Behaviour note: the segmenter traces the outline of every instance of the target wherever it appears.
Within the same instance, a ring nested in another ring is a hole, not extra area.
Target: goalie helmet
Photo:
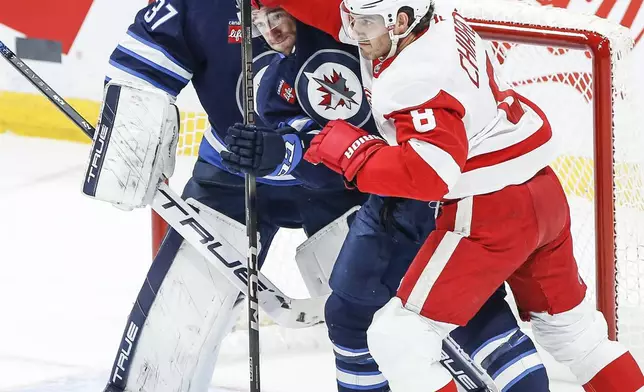
[[[433,3],[433,0],[343,0],[340,7],[343,27],[347,36],[356,41],[366,41],[375,38],[384,34],[388,34],[392,42],[392,47],[387,57],[391,57],[395,52],[399,40],[408,36],[414,28],[429,11]],[[407,30],[401,34],[394,34],[394,29],[399,11],[404,7],[412,8],[414,17]]]

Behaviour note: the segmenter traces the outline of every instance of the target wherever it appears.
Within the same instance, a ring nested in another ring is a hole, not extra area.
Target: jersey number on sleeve
[[[151,27],[151,30],[154,31],[158,27],[179,13],[171,4],[166,4],[166,0],[157,0],[155,5],[151,8],[145,13],[144,18],[147,23],[151,23],[156,18],[158,13],[164,8],[168,11],[160,17]]]
[[[415,130],[420,133],[424,133],[433,130],[437,126],[433,111],[432,109],[417,109],[410,112]]]

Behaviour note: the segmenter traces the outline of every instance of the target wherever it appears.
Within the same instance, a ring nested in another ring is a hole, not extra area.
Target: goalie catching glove
[[[174,171],[176,150],[179,132],[179,114],[172,97],[160,90],[153,87],[126,84],[121,82],[110,81],[105,87],[100,119],[94,137],[82,192],[90,197],[109,202],[122,209],[128,210],[151,204],[158,185],[164,176],[170,177]]]

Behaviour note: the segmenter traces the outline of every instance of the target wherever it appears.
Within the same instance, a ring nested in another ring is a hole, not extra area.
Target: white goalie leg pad
[[[162,175],[169,177],[174,173],[175,158],[179,132],[179,116],[177,108],[172,104],[173,98],[163,91],[153,87],[126,83],[112,80],[105,86],[100,118],[94,138],[82,190],[84,194],[97,199],[109,202],[120,208],[128,210],[150,204]]]
[[[374,360],[378,363],[380,370],[389,382],[392,391],[419,392],[437,391],[446,385],[452,380],[452,376],[440,363],[442,349],[442,341],[457,325],[433,321],[423,317],[405,308],[399,298],[394,297],[385,306],[375,313],[373,321],[367,332],[368,345]]]
[[[217,351],[231,324],[230,320],[236,319],[240,306],[236,311],[234,306],[239,292],[189,244],[183,242],[157,294],[140,334],[137,348],[131,362],[126,387],[126,391],[157,392],[167,392],[182,391],[189,392],[206,391],[211,378],[216,360]]]
[[[126,390],[145,392],[203,392],[207,390],[212,377],[221,343],[236,322],[244,302],[239,300],[239,291],[188,243],[184,241],[163,281],[140,334],[137,349],[131,363]],[[244,253],[247,246],[245,226],[189,198],[188,203],[198,209],[200,215],[206,219],[213,229],[223,234],[232,245]]]
[[[325,295],[330,293],[329,280],[334,265],[349,231],[349,225],[347,220],[349,216],[359,210],[360,206],[356,206],[320,230],[297,247],[295,259],[306,286],[311,296],[313,297]]]
[[[585,384],[589,381],[603,368],[626,352],[626,348],[617,342],[609,341],[607,324],[603,315],[593,307],[589,301],[585,301],[568,311],[553,315],[546,313],[531,313],[531,322],[536,341],[558,361],[569,367],[580,383]]]

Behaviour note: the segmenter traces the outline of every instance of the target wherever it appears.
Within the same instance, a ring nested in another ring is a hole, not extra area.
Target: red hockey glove
[[[382,138],[372,135],[361,129],[343,120],[335,120],[329,122],[321,132],[313,138],[305,155],[304,159],[313,164],[317,164],[322,163],[330,169],[342,175],[349,181],[353,181],[357,173],[362,167],[371,155],[388,144]]]

